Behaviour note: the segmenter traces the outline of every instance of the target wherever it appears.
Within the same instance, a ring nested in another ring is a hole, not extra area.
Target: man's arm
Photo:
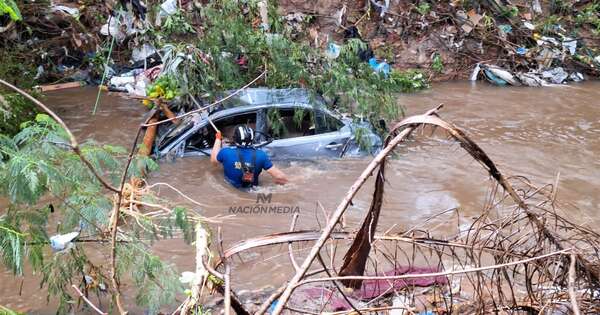
[[[212,149],[210,158],[211,162],[214,166],[218,166],[219,162],[217,159],[218,154],[221,149],[222,143],[222,135],[220,131],[218,131],[215,137],[215,141]]]
[[[273,177],[275,183],[281,185],[288,183],[288,180],[286,176],[281,170],[274,166],[270,168],[266,171]]]

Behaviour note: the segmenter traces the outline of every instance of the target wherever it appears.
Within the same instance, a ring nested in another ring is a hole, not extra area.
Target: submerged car
[[[153,151],[156,157],[210,156],[216,133],[211,122],[221,131],[226,145],[229,139],[233,139],[233,130],[236,125],[246,124],[255,130],[255,146],[264,150],[273,159],[283,159],[355,156],[375,153],[382,145],[381,139],[373,130],[370,124],[364,122],[356,123],[349,118],[338,115],[327,109],[323,98],[304,89],[283,89],[249,88],[229,98],[209,112],[187,116],[176,126],[174,125],[160,130]],[[361,138],[361,146],[355,138],[358,133]],[[360,127],[360,132],[355,132]]]

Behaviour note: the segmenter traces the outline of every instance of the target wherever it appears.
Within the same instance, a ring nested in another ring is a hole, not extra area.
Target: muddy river
[[[399,97],[398,102],[405,106],[407,115],[422,113],[440,103],[445,103],[440,116],[461,128],[479,144],[506,174],[526,176],[536,184],[552,183],[560,171],[559,198],[574,203],[579,209],[572,217],[593,225],[600,221],[600,158],[600,81],[554,88],[503,88],[481,83],[452,82],[434,85],[430,90]],[[397,158],[390,163],[380,229],[385,230],[395,225],[400,228],[407,228],[433,214],[452,207],[459,207],[464,215],[477,214],[483,203],[490,181],[484,170],[457,145],[439,138],[432,140],[420,137],[423,141],[403,145]],[[300,208],[299,228],[317,228],[325,222],[318,203],[329,211],[335,208],[348,189],[370,160],[366,159],[295,161],[274,161],[291,178],[291,184],[277,187],[265,174],[258,192],[272,194],[272,204]],[[46,100],[68,124],[80,139],[92,138],[100,142],[129,146],[145,109],[136,101],[105,95],[95,116],[91,115],[96,90],[92,87],[49,94]],[[239,192],[224,182],[221,170],[213,168],[207,159],[185,158],[169,162],[161,162],[159,171],[151,175],[150,182],[167,182],[205,205],[190,207],[208,217],[229,215],[229,208],[256,204],[256,193]],[[280,250],[261,250],[245,255],[243,262],[236,260],[233,273],[233,286],[236,290],[259,288],[269,284],[277,286],[292,274],[288,261],[276,252],[288,253]],[[291,214],[242,214],[221,220],[225,247],[246,238],[289,230]],[[46,291],[40,290],[37,281],[16,279],[6,271],[0,274],[0,304],[36,313],[52,313],[52,303],[46,305]],[[158,242],[154,249],[164,258],[177,265],[180,271],[194,270],[194,251],[179,238]],[[369,181],[348,211],[348,225],[350,229],[356,227],[369,203],[372,181]],[[184,203],[186,202],[164,188],[163,195]]]

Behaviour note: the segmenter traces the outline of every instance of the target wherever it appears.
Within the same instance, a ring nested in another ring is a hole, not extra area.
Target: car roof
[[[325,102],[322,97],[305,89],[298,88],[286,89],[254,88],[249,88],[241,91],[226,100],[218,106],[211,110],[210,114],[216,113],[222,111],[219,116],[233,114],[237,112],[243,112],[255,109],[259,109],[267,107],[287,107],[291,105],[295,107],[304,107],[319,108],[326,109]],[[226,91],[225,97],[236,91]]]

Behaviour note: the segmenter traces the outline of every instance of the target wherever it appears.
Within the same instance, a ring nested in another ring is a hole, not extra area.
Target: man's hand
[[[220,163],[217,159],[218,154],[221,148],[222,142],[222,133],[218,130],[215,136],[215,140],[211,153],[210,159],[213,165],[217,166]]]
[[[286,176],[281,170],[274,166],[267,170],[267,171],[273,178],[273,179],[276,184],[283,185],[289,182],[289,181]]]

